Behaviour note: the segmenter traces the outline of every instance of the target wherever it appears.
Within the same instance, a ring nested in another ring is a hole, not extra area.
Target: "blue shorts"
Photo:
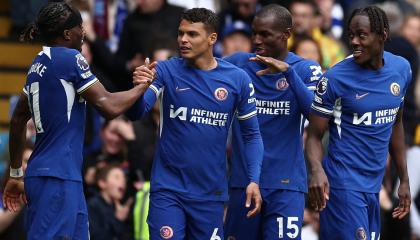
[[[182,239],[206,239],[219,240],[223,239],[223,223],[224,203],[220,201],[203,201],[187,199],[174,192],[166,191],[161,191],[157,192],[151,192],[150,197],[149,210],[147,222],[148,221],[150,240],[165,239],[169,239],[173,240]]]
[[[52,177],[30,177],[25,179],[25,191],[28,202],[28,206],[25,218],[25,224],[28,235],[28,239],[33,240],[38,239],[42,240],[49,239],[88,239],[88,218],[85,198],[83,192],[83,187],[81,182],[64,180]]]
[[[241,188],[232,188],[230,191],[230,197],[225,226],[225,238],[228,240],[239,240],[243,239],[252,240],[262,239],[266,240],[273,239],[301,239],[301,231],[305,201],[304,198],[304,193],[293,191],[277,189],[261,189],[261,193],[263,201],[261,213],[251,218],[247,218],[246,215],[249,210],[245,207],[246,195],[245,189]]]
[[[380,236],[380,213],[379,198],[377,193],[366,193],[354,191],[337,189],[331,188],[329,197],[326,208],[320,213],[320,240],[326,239],[331,240],[349,240],[360,239],[377,240]]]

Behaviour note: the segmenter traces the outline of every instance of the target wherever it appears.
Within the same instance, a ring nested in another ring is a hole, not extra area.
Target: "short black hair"
[[[348,20],[348,25],[349,27],[351,22],[354,17],[359,15],[363,15],[368,17],[370,22],[371,32],[373,32],[381,36],[384,36],[384,32],[385,30],[388,34],[389,32],[389,25],[388,18],[386,14],[383,10],[376,6],[371,5],[363,8],[358,8],[354,10],[353,11]]]
[[[206,29],[209,33],[213,33],[218,31],[219,21],[217,14],[210,10],[205,8],[193,8],[184,11],[181,17],[181,20],[186,20],[192,23],[200,23],[200,22],[204,24]]]
[[[20,37],[20,41],[29,41],[40,40],[47,43],[51,42],[62,34],[64,30],[69,29],[73,27],[78,24],[81,24],[81,17],[79,11],[75,9],[68,4],[64,2],[51,2],[41,8],[39,12],[35,21],[28,25],[26,29],[22,33]]]
[[[269,4],[264,7],[259,11],[257,13],[255,17],[258,18],[273,17],[276,25],[280,30],[284,30],[292,28],[293,24],[291,13],[284,7],[280,5],[276,4]]]

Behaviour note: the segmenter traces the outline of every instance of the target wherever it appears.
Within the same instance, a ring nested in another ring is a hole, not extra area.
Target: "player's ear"
[[[217,33],[215,32],[213,33],[211,33],[208,38],[209,40],[209,45],[214,45],[216,43],[217,39]]]
[[[291,28],[287,28],[283,33],[284,33],[284,37],[287,38],[285,40],[289,39],[291,37],[292,33],[291,32]]]
[[[63,38],[68,41],[71,39],[71,31],[69,30],[64,30],[63,33]]]
[[[384,28],[383,37],[383,41],[386,41],[388,39],[389,35],[388,31],[385,29]]]

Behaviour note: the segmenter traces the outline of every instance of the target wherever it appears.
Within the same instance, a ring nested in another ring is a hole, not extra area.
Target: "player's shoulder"
[[[314,69],[312,68],[319,68],[320,71],[322,71],[319,63],[313,60],[309,59],[301,58],[303,57],[299,56],[292,52],[289,52],[285,60],[285,62],[292,66],[297,70],[299,71],[302,70],[309,70],[313,71]]]
[[[352,55],[351,55],[340,61],[327,70],[323,75],[329,78],[333,78],[340,79],[341,76],[345,76],[349,75],[356,74],[356,72],[360,71],[360,67],[356,64]]]
[[[61,63],[68,66],[70,65],[69,63],[75,62],[79,63],[78,64],[82,62],[86,62],[84,57],[81,52],[75,49],[63,47],[52,47],[50,48],[49,48],[49,52],[50,58],[54,63],[59,64]],[[48,50],[44,48],[44,53]]]
[[[184,60],[180,57],[172,57],[166,60],[160,61],[159,60],[157,66],[163,68],[178,69],[178,70],[180,69],[179,67],[184,65]]]
[[[219,71],[220,71],[227,74],[232,74],[236,76],[248,76],[246,72],[242,69],[234,64],[230,62],[220,58],[216,58],[216,59],[218,63],[218,67]]]
[[[337,63],[326,71],[321,78],[320,81],[329,81],[327,82],[332,83],[336,86],[340,85],[340,83],[348,83],[348,81],[353,81],[352,75],[357,74],[357,71],[360,70],[360,69],[356,63],[355,63],[352,55],[351,55]]]
[[[391,68],[398,72],[406,70],[411,68],[409,63],[408,60],[401,56],[390,53],[391,52],[384,51],[384,56],[385,64],[389,66]]]
[[[257,56],[256,55],[255,53],[241,52],[237,52],[233,54],[225,57],[223,59],[237,66],[243,66],[249,63],[251,63],[250,62],[249,58]]]
[[[51,57],[74,57],[81,54],[78,50],[70,48],[64,47],[50,47]]]

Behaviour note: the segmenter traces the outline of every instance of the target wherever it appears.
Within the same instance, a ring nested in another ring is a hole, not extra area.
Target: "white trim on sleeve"
[[[79,94],[91,86],[99,80],[96,78],[94,78],[94,79],[88,82],[78,89],[77,88],[77,93]]]
[[[329,110],[325,108],[317,106],[313,104],[312,103],[311,108],[319,112],[324,114],[331,115],[333,114],[333,110]]]
[[[238,120],[246,120],[252,117],[257,115],[257,111],[255,110],[245,115],[241,116],[238,115]]]

